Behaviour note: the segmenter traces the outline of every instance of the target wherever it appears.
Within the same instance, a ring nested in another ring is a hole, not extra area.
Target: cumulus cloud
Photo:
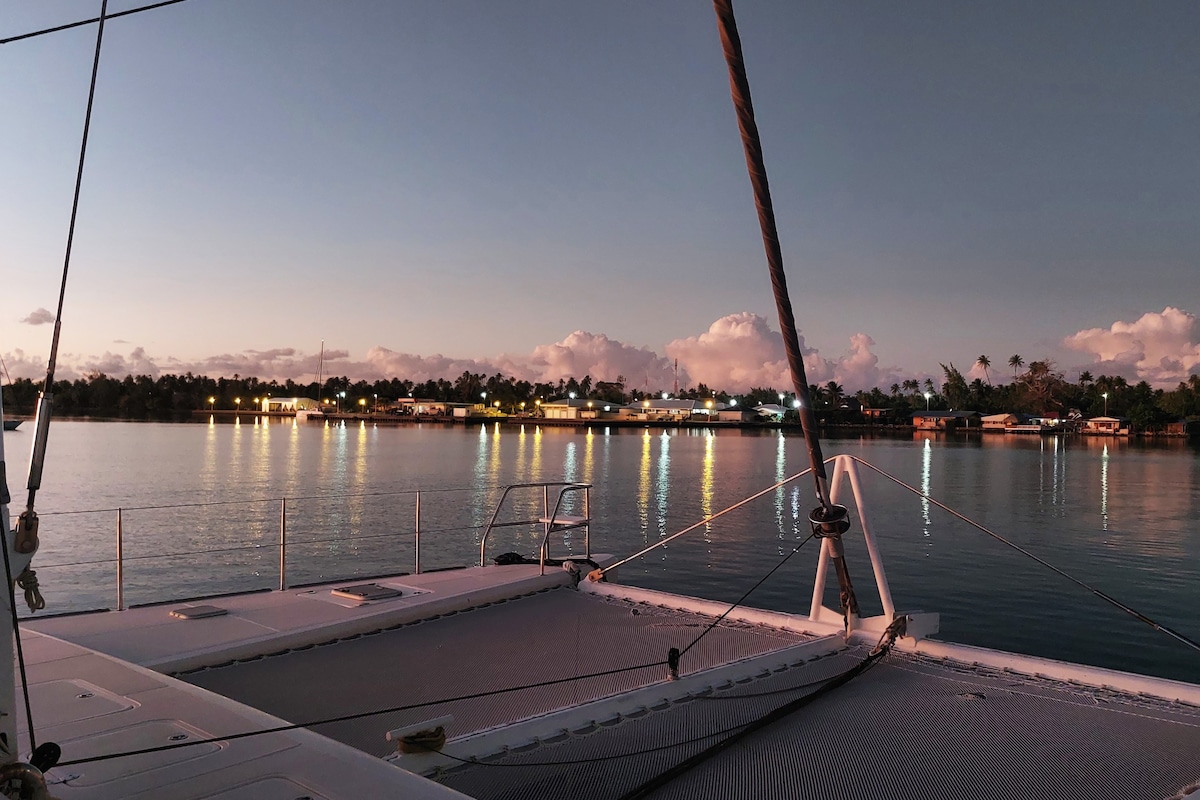
[[[38,308],[26,317],[19,321],[24,324],[39,325],[53,323],[55,318],[53,313],[44,308]]]
[[[614,381],[623,376],[627,389],[654,392],[670,389],[676,378],[675,359],[681,388],[701,384],[737,393],[756,386],[784,388],[791,384],[781,338],[763,317],[746,312],[721,317],[701,334],[672,341],[665,348],[667,356],[602,335],[578,330],[551,344],[538,345],[529,354],[502,354],[493,358],[473,359],[399,352],[382,346],[371,347],[363,360],[354,360],[348,350],[325,349],[323,373],[370,381],[398,377],[418,382],[445,378],[452,381],[464,372],[489,375],[498,373],[526,381],[552,383],[561,379],[590,377],[595,381]],[[318,370],[319,354],[281,348],[218,354],[196,361],[152,356],[137,346],[127,353],[105,352],[102,356],[60,357],[59,379],[72,379],[98,371],[118,378],[129,374],[160,375],[189,373],[214,377],[253,376],[263,380],[312,382]],[[861,332],[851,337],[849,352],[831,359],[800,342],[809,383],[840,382],[848,392],[899,379],[892,371],[880,370],[872,338]],[[43,364],[40,359],[18,352],[5,355],[14,377],[36,377]]]
[[[675,379],[673,366],[669,360],[646,348],[639,348],[611,339],[607,335],[576,331],[557,343],[538,346],[523,364],[529,379],[551,382],[572,377],[580,378],[589,374],[594,380],[613,381],[623,375],[626,379],[628,387],[653,390],[671,386]],[[687,376],[681,371],[680,377],[681,385],[686,384]],[[515,368],[522,360],[512,359]]]
[[[1200,332],[1195,315],[1168,305],[1162,312],[1148,312],[1134,322],[1117,321],[1109,328],[1096,328],[1079,331],[1065,338],[1063,343],[1066,347],[1091,354],[1095,358],[1090,370],[1097,374],[1119,375],[1128,379],[1145,380],[1156,386],[1172,386],[1200,370]]]
[[[672,341],[665,347],[668,355],[679,360],[681,366],[694,381],[736,392],[756,387],[788,388],[792,382],[781,335],[771,329],[765,318],[748,311],[722,317],[701,334]],[[881,380],[893,380],[895,370],[882,371],[878,365],[878,357],[870,350],[877,343],[864,332],[851,336],[849,352],[836,358],[825,358],[815,349],[807,346],[802,335],[798,337],[808,382],[819,384],[834,380],[850,391],[878,386]]]

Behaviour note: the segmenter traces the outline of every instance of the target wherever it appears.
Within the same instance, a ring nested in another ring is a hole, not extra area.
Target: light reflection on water
[[[41,498],[43,548],[35,562],[53,612],[112,605],[115,507],[124,507],[127,595],[130,603],[275,585],[280,498],[288,496],[289,578],[294,582],[412,569],[416,488],[422,489],[422,565],[426,568],[471,563],[502,484],[548,480],[593,482],[594,550],[625,554],[673,533],[805,468],[807,454],[801,438],[775,431],[706,431],[481,425],[385,427],[248,421],[236,424],[55,423]],[[971,438],[923,434],[913,440],[855,438],[825,442],[826,454],[849,452],[873,463],[1155,618],[1196,638],[1200,630],[1192,611],[1200,600],[1200,470],[1196,448],[1178,442],[1151,446],[1129,441],[992,436]],[[873,520],[898,608],[941,611],[945,638],[1192,679],[1200,672],[1192,656],[914,496],[866,475],[863,480],[874,499]],[[729,600],[736,598],[807,534],[807,513],[815,503],[810,482],[802,478],[621,570],[621,581]],[[748,601],[756,605],[787,610],[805,609],[817,548],[806,548]],[[487,552],[536,552],[541,533],[513,528],[494,533]],[[865,608],[876,608],[865,549],[852,532],[846,546]],[[582,532],[569,530],[550,543],[552,554],[582,553]],[[21,431],[6,438],[10,484],[18,481]],[[131,507],[219,501],[236,504],[138,511]],[[522,512],[540,512],[541,496],[519,502]],[[253,546],[201,556],[165,554]],[[579,514],[581,497],[563,510]]]

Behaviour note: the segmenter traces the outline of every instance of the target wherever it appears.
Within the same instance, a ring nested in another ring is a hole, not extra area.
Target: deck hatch
[[[361,584],[333,589],[331,593],[336,596],[361,601],[373,601],[403,596],[402,590],[371,583],[369,584]]]

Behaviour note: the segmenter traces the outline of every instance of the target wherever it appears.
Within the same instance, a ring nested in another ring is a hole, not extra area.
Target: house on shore
[[[640,421],[666,421],[677,422],[691,419],[694,413],[704,413],[708,411],[701,402],[693,400],[671,399],[656,399],[649,398],[620,407],[619,412],[619,418]]]
[[[960,428],[980,428],[980,416],[978,412],[949,410],[951,411],[936,411],[914,412],[911,417],[914,428],[918,430],[928,430],[951,431]]]
[[[1131,432],[1131,427],[1129,419],[1102,416],[1085,420],[1081,432],[1086,435],[1128,436]]]
[[[597,401],[578,398],[562,398],[541,403],[542,414],[547,419],[596,419],[598,415]]]
[[[867,422],[873,424],[894,424],[896,421],[896,410],[892,408],[876,408],[861,406],[860,412]]]
[[[981,425],[984,432],[1003,432],[1013,426],[1020,424],[1020,420],[1019,416],[1013,413],[1003,413],[984,416],[981,419]]]

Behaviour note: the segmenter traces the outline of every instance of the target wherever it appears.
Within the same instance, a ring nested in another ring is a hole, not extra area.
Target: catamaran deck
[[[336,602],[329,586],[213,600],[227,615],[180,621],[169,613],[188,603],[48,620],[32,626],[177,673],[195,687],[154,675],[172,699],[159,715],[209,721],[183,728],[217,737],[272,720],[310,724],[332,747],[377,757],[396,752],[384,734],[395,729],[443,726],[449,740],[442,752],[390,756],[392,762],[475,798],[619,797],[780,706],[817,690],[865,658],[869,645],[840,636],[805,618],[741,608],[682,655],[678,680],[668,680],[665,662],[670,647],[683,649],[712,625],[717,605],[603,583],[573,587],[565,572],[537,575],[537,567],[486,567],[377,583],[408,586],[414,592],[382,601]],[[890,655],[858,677],[758,731],[645,796],[759,798],[1180,798],[1200,778],[1200,687],[933,642],[899,641]],[[248,706],[219,725],[197,710],[207,696],[226,713]],[[255,738],[208,746],[213,753],[246,751]],[[70,796],[104,796],[82,790],[93,772],[86,764]],[[119,681],[105,689],[119,705],[131,688]],[[202,748],[186,769],[196,772],[215,757]],[[45,682],[47,664],[34,664],[33,682]]]

